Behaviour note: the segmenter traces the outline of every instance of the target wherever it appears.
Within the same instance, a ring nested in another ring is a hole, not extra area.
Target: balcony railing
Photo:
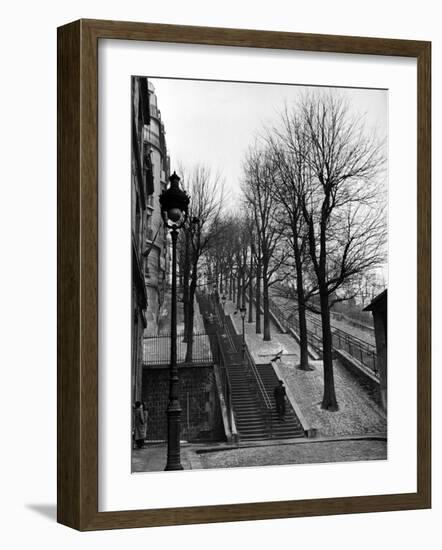
[[[170,363],[170,356],[171,334],[162,334],[144,337],[143,342],[143,364],[147,366],[166,365]],[[212,364],[213,360],[209,338],[206,333],[193,333],[193,351],[191,364]],[[185,363],[187,344],[184,333],[177,335],[177,363]]]

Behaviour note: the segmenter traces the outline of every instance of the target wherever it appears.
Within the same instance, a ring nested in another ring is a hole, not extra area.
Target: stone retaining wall
[[[207,366],[179,366],[180,388],[179,398],[182,411],[181,416],[181,439],[189,441],[217,441],[225,439],[220,406],[212,364]],[[169,366],[146,367],[143,369],[142,392],[142,400],[147,403],[149,414],[147,440],[167,440],[167,419],[166,412],[168,403],[169,383]]]

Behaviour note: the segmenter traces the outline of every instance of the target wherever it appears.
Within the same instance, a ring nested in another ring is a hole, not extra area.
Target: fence
[[[144,337],[143,342],[143,363],[148,366],[170,364],[170,358],[171,334],[162,334]],[[193,333],[193,339],[192,358],[187,363],[190,364],[211,364],[213,360],[209,338],[206,333]],[[177,337],[176,341],[177,345],[177,363],[186,363],[187,342],[184,334],[180,333]]]
[[[368,343],[361,339],[342,330],[332,326],[332,330],[333,348],[345,351],[364,366],[369,369],[378,377],[378,372],[376,362],[376,349],[374,345]],[[306,317],[307,323],[308,340],[314,347],[322,349],[322,327],[321,322],[310,313],[307,313]],[[279,321],[288,328],[293,328],[299,335],[299,322],[296,313],[289,315],[270,298],[270,308]]]
[[[346,352],[366,367],[370,369],[373,373],[377,375],[376,356],[376,347],[359,338],[348,333],[338,328],[332,326],[332,332],[333,346],[335,349],[342,350]],[[320,321],[311,315],[307,315],[307,321],[309,329],[314,330],[317,338],[322,338],[322,329]]]

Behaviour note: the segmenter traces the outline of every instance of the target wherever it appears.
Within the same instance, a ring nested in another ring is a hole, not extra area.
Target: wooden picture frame
[[[91,530],[279,518],[429,508],[431,504],[431,459],[430,300],[431,296],[430,259],[431,81],[431,46],[430,42],[216,28],[92,20],[80,20],[58,28],[58,373],[58,522],[82,531]],[[412,493],[207,506],[108,512],[98,512],[98,188],[98,43],[100,39],[131,40],[291,50],[412,57],[417,59],[418,143],[417,195],[418,225],[417,262],[418,269],[417,340],[417,493]]]

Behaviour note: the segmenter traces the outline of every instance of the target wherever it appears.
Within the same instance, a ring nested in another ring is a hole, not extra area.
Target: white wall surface
[[[285,548],[321,548],[364,549],[398,547],[404,549],[439,548],[441,512],[441,400],[438,392],[442,379],[439,367],[441,356],[440,276],[441,258],[440,232],[441,166],[442,43],[438,2],[428,0],[395,2],[375,1],[356,4],[350,0],[298,2],[278,0],[260,4],[253,0],[230,0],[207,2],[197,0],[156,2],[80,0],[70,3],[39,0],[3,4],[2,12],[1,55],[2,79],[0,109],[1,162],[0,211],[1,258],[0,283],[0,363],[3,381],[0,385],[1,431],[0,504],[2,521],[0,540],[3,548],[87,549],[105,546],[108,550],[131,546],[167,549],[175,544],[181,549],[217,548],[251,546],[257,549],[280,545]],[[434,487],[433,510],[194,526],[188,526],[81,534],[55,523],[56,463],[56,55],[56,27],[80,17],[245,28],[431,40],[433,44],[433,230],[434,268],[433,365]]]

